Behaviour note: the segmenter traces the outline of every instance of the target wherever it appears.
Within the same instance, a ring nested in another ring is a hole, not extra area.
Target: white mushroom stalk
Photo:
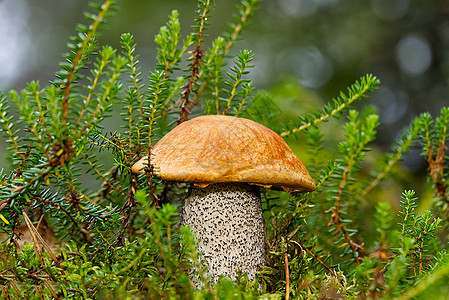
[[[210,115],[198,117],[180,124],[162,138],[154,147],[152,164],[157,170],[162,180],[189,182],[193,184],[190,192],[186,199],[181,215],[182,224],[190,227],[195,234],[198,242],[199,250],[203,255],[213,281],[217,280],[221,274],[234,279],[238,269],[247,274],[249,279],[254,279],[258,266],[265,264],[265,229],[258,187],[283,189],[288,192],[305,192],[312,191],[317,187],[305,167],[280,136],[266,127],[248,119],[218,115]],[[133,172],[141,173],[143,166],[148,163],[145,156],[132,167]]]
[[[242,183],[221,183],[210,185],[205,188],[192,187],[183,207],[181,218],[181,224],[190,227],[198,239],[198,251],[202,253],[202,257],[208,267],[208,271],[212,276],[212,281],[216,282],[221,274],[234,280],[238,269],[247,274],[249,279],[254,281],[257,268],[265,263],[265,228],[262,211],[259,188]]]

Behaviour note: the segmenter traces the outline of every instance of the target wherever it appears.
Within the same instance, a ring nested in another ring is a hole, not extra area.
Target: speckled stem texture
[[[204,188],[192,187],[184,205],[181,217],[181,224],[189,226],[195,234],[198,242],[199,251],[203,253],[203,258],[208,268],[208,272],[212,277],[212,281],[216,282],[221,274],[235,280],[236,271],[240,270],[248,275],[249,280],[253,280],[258,266],[265,263],[265,227],[262,212],[260,194],[257,187],[246,184],[238,184],[227,183],[225,184],[213,184]]]

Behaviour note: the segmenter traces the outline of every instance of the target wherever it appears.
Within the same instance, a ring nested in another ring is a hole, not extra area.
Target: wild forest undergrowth
[[[411,122],[387,153],[375,148],[376,129],[379,124],[379,113],[369,105],[369,95],[381,84],[376,76],[369,74],[363,76],[315,111],[299,112],[297,119],[278,122],[280,118],[268,116],[275,105],[273,92],[255,89],[249,78],[255,54],[250,50],[237,50],[239,37],[259,4],[257,0],[242,0],[228,30],[208,44],[205,40],[209,23],[214,21],[213,1],[199,0],[192,33],[182,37],[178,11],[173,11],[154,39],[157,50],[157,67],[149,74],[142,74],[133,34],[121,34],[121,49],[100,45],[98,37],[105,22],[116,10],[114,0],[93,4],[87,16],[87,25],[79,25],[68,43],[68,51],[53,81],[48,84],[29,82],[23,91],[0,92],[0,130],[7,145],[8,168],[0,171],[0,222],[1,226],[0,269],[0,299],[158,299],[162,298],[197,299],[261,298],[266,299],[437,298],[449,295],[449,256],[448,252],[449,214],[448,135],[449,107],[442,107],[439,115],[421,114]],[[188,119],[205,114],[225,114],[252,119],[274,130],[295,148],[317,185],[316,191],[300,195],[262,188],[262,203],[267,233],[267,265],[260,269],[256,281],[250,282],[243,273],[234,282],[222,277],[216,285],[209,282],[192,234],[188,228],[179,226],[179,212],[188,189],[188,184],[161,181],[150,165],[141,176],[131,173],[131,166],[143,156],[151,156],[152,145],[178,124]],[[399,163],[411,149],[418,149],[428,164],[426,177],[411,180],[412,175]],[[189,280],[189,269],[196,266],[203,287],[194,289]],[[418,199],[425,197],[428,204],[423,210]],[[107,127],[120,122],[122,126],[115,131]],[[417,189],[412,182],[422,182]],[[121,121],[115,119],[119,110]]]

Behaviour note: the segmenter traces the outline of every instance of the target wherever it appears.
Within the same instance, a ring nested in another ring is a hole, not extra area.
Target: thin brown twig
[[[246,22],[253,11],[249,5],[243,13],[240,18],[240,22],[236,25],[234,30],[229,39],[224,47],[222,55],[220,59],[222,61],[226,56],[236,41],[238,37],[243,29],[242,24],[246,23]],[[191,110],[193,106],[198,100],[201,95],[205,89],[210,80],[209,74],[202,83],[198,89],[196,94],[193,100],[188,106],[188,110]],[[204,69],[200,71],[198,77],[200,78],[203,76]],[[206,64],[207,66],[210,62],[210,59]],[[218,113],[218,108],[217,111]]]
[[[309,249],[303,245],[301,241],[289,241],[292,242],[295,246],[299,246],[299,248],[305,250],[308,254],[312,256],[312,258],[319,262],[332,276],[336,276],[336,272],[328,266],[317,256]]]
[[[130,184],[128,191],[128,199],[121,208],[121,212],[122,212],[124,216],[123,216],[121,224],[121,229],[114,242],[114,246],[118,246],[122,245],[126,231],[129,225],[132,224],[134,218],[131,218],[132,210],[134,207],[136,203],[134,198],[136,181],[135,179],[136,175],[132,173],[131,177]]]
[[[286,287],[286,291],[285,300],[289,300],[290,289],[289,268],[288,259],[288,255],[287,250],[284,254],[285,269]],[[288,247],[287,248],[288,250]]]
[[[273,227],[275,230],[275,234],[271,241],[267,241],[268,245],[269,248],[274,249],[280,244],[281,238],[282,235],[285,231],[290,225],[292,221],[293,217],[293,215],[288,215],[290,216],[286,219],[281,228],[278,228],[275,223],[275,220],[273,219],[272,218],[271,223]]]
[[[444,181],[444,169],[445,153],[447,149],[444,138],[440,142],[440,144],[436,150],[436,155],[437,156],[433,157],[433,149],[429,147],[427,150],[427,157],[429,166],[428,169],[429,174],[434,184],[435,188],[435,195],[441,197],[445,202],[449,202],[447,193],[448,185]]]
[[[71,90],[71,86],[73,82],[77,67],[82,59],[84,49],[94,34],[96,30],[105,16],[106,13],[109,9],[112,4],[111,0],[103,2],[102,9],[98,14],[95,20],[91,26],[91,30],[86,34],[82,43],[75,55],[72,61],[72,67],[69,71],[68,75],[65,82],[61,86],[64,90],[62,105],[62,121],[64,125],[67,124],[68,106],[69,97]]]
[[[340,209],[340,203],[343,196],[343,193],[348,176],[349,171],[353,163],[349,162],[343,171],[342,178],[340,182],[337,196],[335,201],[334,206],[331,210],[332,214],[331,215],[331,220],[328,224],[329,227],[333,223],[336,227],[337,231],[343,235],[345,241],[351,249],[354,258],[357,263],[361,262],[363,260],[361,250],[363,249],[363,245],[364,244],[360,245],[353,241],[351,237],[340,220],[341,216]]]
[[[45,249],[49,254],[53,261],[60,270],[63,275],[65,275],[65,273],[60,263],[53,252],[48,244],[42,237],[34,226],[29,218],[25,212],[24,210],[22,213],[26,222],[26,224],[30,231],[34,244],[34,246],[40,258],[42,265],[44,265],[44,262],[41,249],[40,250],[39,242],[42,243],[42,244]]]
[[[185,86],[185,90],[183,94],[183,100],[181,104],[181,110],[180,115],[178,119],[178,125],[187,120],[190,113],[189,107],[193,106],[195,103],[192,104],[189,98],[198,77],[199,73],[199,67],[201,60],[203,56],[203,51],[201,48],[204,26],[205,27],[207,13],[209,12],[210,1],[207,1],[206,5],[202,12],[200,19],[200,25],[198,31],[198,35],[197,44],[193,54],[194,59],[191,65],[191,74],[188,82]]]

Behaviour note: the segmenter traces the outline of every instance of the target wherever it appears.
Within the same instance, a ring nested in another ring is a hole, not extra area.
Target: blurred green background
[[[279,108],[293,117],[298,114],[292,107],[302,107],[301,97],[311,97],[324,104],[366,73],[372,73],[381,79],[381,88],[373,94],[369,103],[377,107],[381,116],[377,143],[380,148],[389,149],[393,140],[415,115],[426,110],[436,115],[443,104],[448,106],[449,1],[435,0],[264,0],[234,50],[246,48],[253,50],[256,56],[250,76],[256,88],[270,90],[283,95]],[[66,48],[65,46],[77,23],[87,23],[81,12],[92,9],[88,6],[88,0],[67,1],[55,0],[0,0],[0,90],[6,93],[10,89],[22,89],[29,80],[39,80],[42,85],[53,79]],[[181,24],[185,33],[189,32],[192,25],[197,2],[193,0],[118,0],[119,10],[116,16],[108,21],[109,30],[103,31],[100,42],[119,48],[119,35],[127,31],[134,35],[144,75],[154,69],[156,52],[153,37],[167,20],[170,10],[177,9],[180,13]],[[208,43],[225,30],[236,11],[237,0],[217,0],[210,21]],[[412,152],[404,163],[412,170],[422,169],[425,161],[419,158],[419,152]],[[317,102],[305,101],[308,110]],[[5,146],[0,138],[0,152]],[[1,158],[0,168],[5,166]]]

